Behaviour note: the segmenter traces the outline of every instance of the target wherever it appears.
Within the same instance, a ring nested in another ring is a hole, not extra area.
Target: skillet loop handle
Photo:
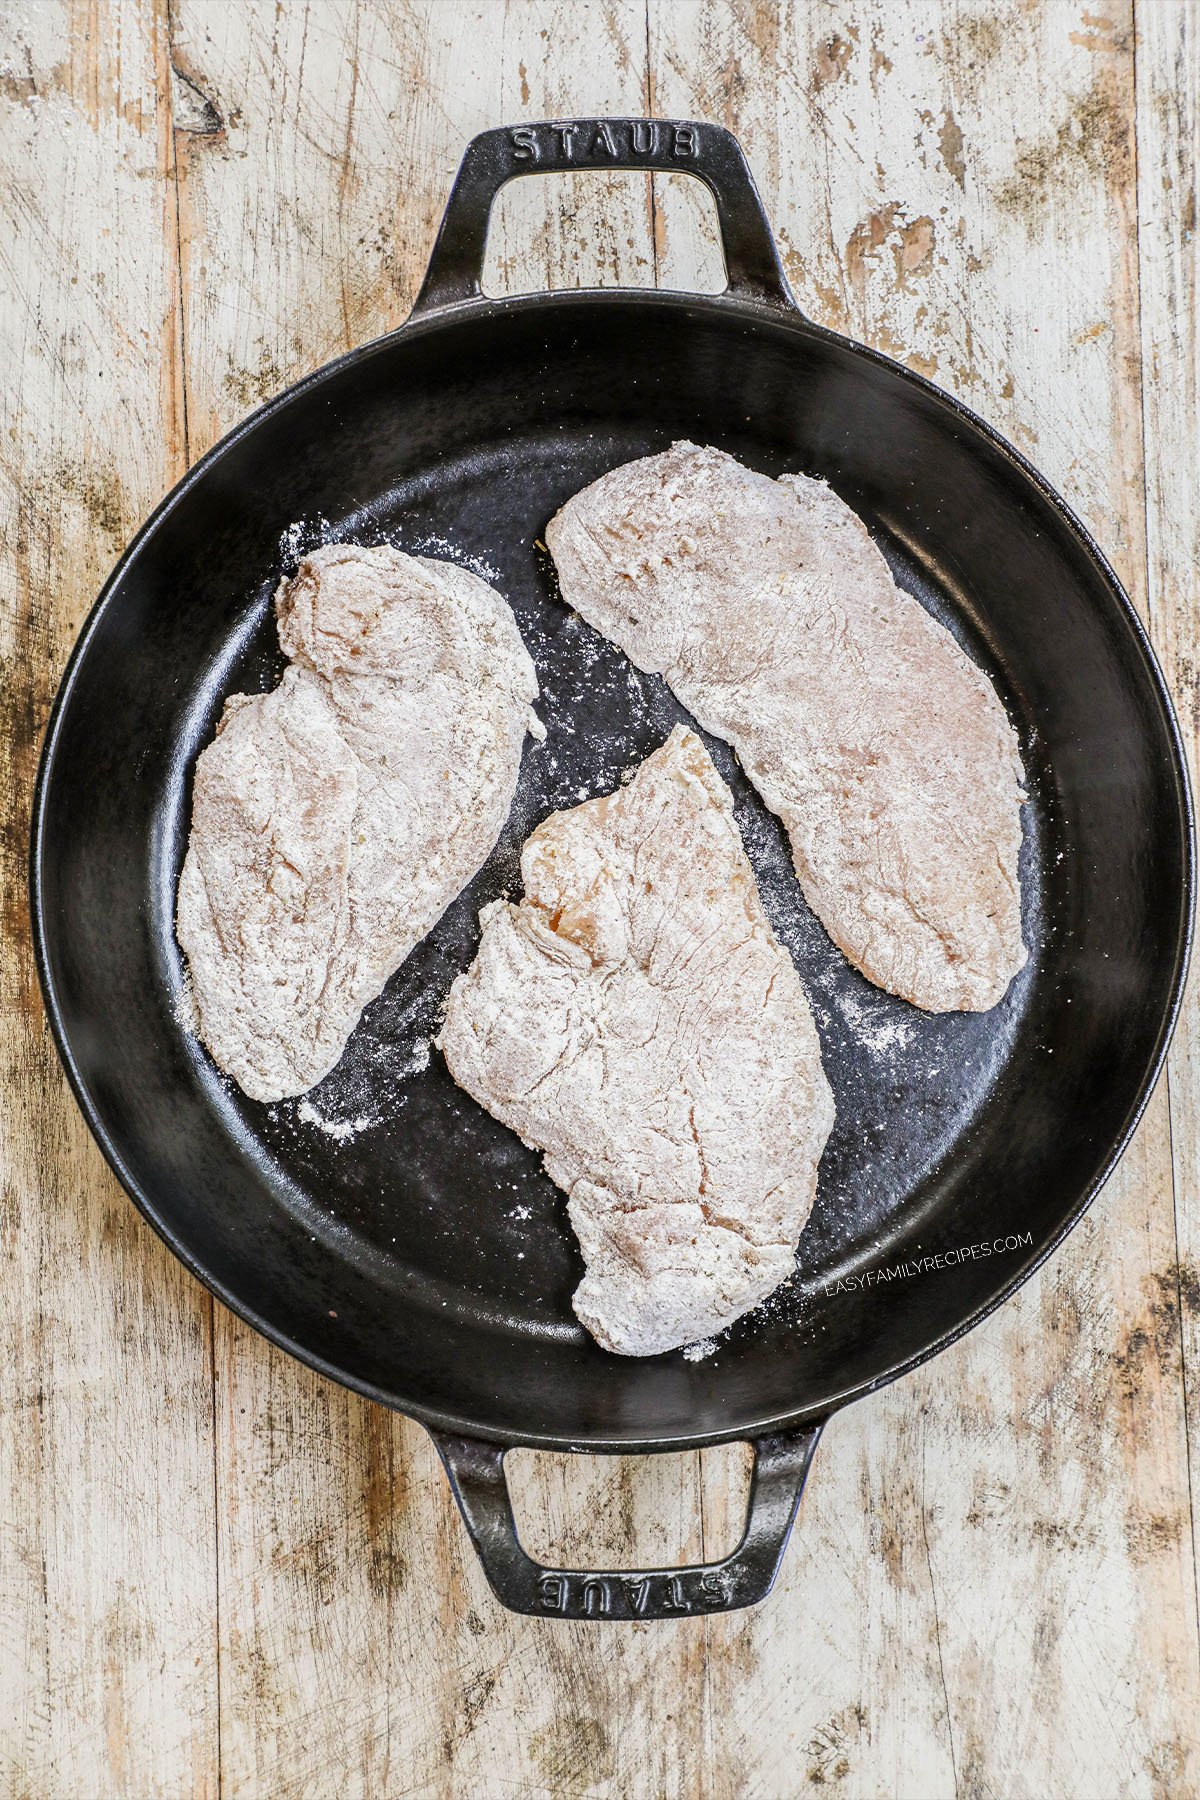
[[[777,1576],[823,1421],[799,1430],[756,1439],[745,1531],[737,1548],[723,1561],[689,1566],[622,1571],[578,1571],[546,1567],[531,1559],[519,1541],[503,1466],[506,1448],[477,1440],[432,1433],[459,1507],[491,1587],[503,1605],[518,1613],[559,1619],[660,1620],[724,1612],[756,1604],[768,1594]]]
[[[503,127],[479,133],[468,145],[455,178],[424,281],[413,308],[413,316],[479,298],[489,215],[497,193],[509,180],[527,175],[580,170],[624,169],[690,173],[704,182],[715,198],[725,260],[729,294],[794,307],[765,212],[739,142],[726,128],[707,122],[619,118],[591,118]]]

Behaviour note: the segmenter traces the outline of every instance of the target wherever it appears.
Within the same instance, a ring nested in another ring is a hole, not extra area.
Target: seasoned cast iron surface
[[[474,1289],[477,1306],[529,1331],[576,1334],[569,1298],[583,1270],[559,1191],[541,1170],[541,1159],[457,1087],[430,1042],[451,982],[475,955],[478,909],[500,895],[520,897],[519,854],[526,835],[549,812],[610,792],[687,715],[661,679],[644,674],[564,605],[548,554],[536,547],[550,507],[614,465],[646,452],[645,435],[588,434],[544,454],[533,444],[439,468],[436,489],[424,480],[397,488],[336,526],[294,533],[288,544],[332,536],[450,557],[492,580],[510,602],[538,670],[546,744],[527,743],[517,797],[506,829],[486,867],[368,1009],[338,1068],[303,1100],[264,1107],[249,1101],[193,1046],[195,1071],[233,1131],[258,1142],[316,1203],[311,1228],[339,1244],[350,1229],[373,1255],[437,1282]],[[818,1200],[803,1242],[799,1279],[770,1309],[792,1326],[803,1322],[805,1292],[886,1251],[899,1199],[916,1206],[927,1177],[980,1111],[1019,1034],[1043,936],[1042,881],[1053,823],[1041,794],[1028,805],[1022,869],[1027,939],[1035,956],[1003,1004],[987,1014],[928,1015],[876,988],[847,964],[804,903],[781,824],[765,809],[728,746],[706,737],[718,769],[733,791],[739,824],[771,922],[807,981],[837,1106],[837,1121],[823,1159]],[[210,737],[225,693],[273,688],[286,665],[278,648],[268,581],[247,611],[252,627],[222,679],[218,704],[194,708],[187,723],[158,884],[159,899],[170,896],[186,838],[190,764]],[[876,531],[900,583],[920,598],[986,667],[986,650],[968,615],[941,594],[897,541]],[[290,573],[296,558],[285,552],[279,567]],[[181,982],[175,953],[170,984]]]
[[[1186,826],[1169,719],[1140,639],[1103,573],[1062,515],[1019,468],[943,398],[824,333],[736,308],[627,297],[599,302],[542,301],[406,333],[308,385],[222,452],[170,509],[120,576],[76,667],[47,776],[40,866],[47,970],[77,1079],[108,1152],[179,1252],[260,1325],[335,1373],[412,1411],[512,1437],[610,1445],[728,1435],[826,1407],[914,1359],[984,1306],[1066,1228],[1128,1129],[1159,1047],[1186,931]],[[679,1353],[640,1364],[606,1356],[578,1328],[568,1302],[582,1268],[563,1202],[535,1155],[454,1086],[430,1041],[451,980],[474,956],[480,905],[519,888],[519,845],[547,812],[608,791],[685,716],[661,681],[640,674],[564,606],[540,539],[551,512],[602,471],[685,435],[728,449],[757,469],[825,475],[866,521],[901,583],[944,623],[993,679],[1019,732],[1029,785],[1022,872],[1029,965],[992,1013],[932,1017],[882,993],[848,967],[803,903],[783,835],[721,743],[707,742],[729,786],[768,914],[808,985],[838,1112],[795,1282],[696,1360]],[[510,824],[485,868],[367,1011],[340,1065],[305,1101],[259,1107],[222,1079],[180,1021],[182,969],[171,925],[195,762],[230,692],[271,688],[282,670],[270,600],[305,546],[332,538],[384,541],[472,566],[509,598],[538,670],[547,743],[528,742]]]

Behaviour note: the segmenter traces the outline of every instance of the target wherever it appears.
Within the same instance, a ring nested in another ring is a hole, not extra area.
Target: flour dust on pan
[[[437,480],[398,487],[345,519],[297,520],[281,537],[278,562],[251,601],[244,644],[223,673],[225,691],[270,688],[282,668],[270,605],[275,586],[310,548],[337,540],[382,544],[455,562],[488,580],[509,601],[537,670],[545,743],[527,741],[511,815],[487,863],[366,1011],[336,1069],[301,1100],[261,1109],[221,1083],[221,1108],[233,1108],[321,1232],[358,1238],[366,1251],[417,1265],[424,1277],[500,1301],[505,1322],[541,1334],[577,1333],[569,1300],[583,1270],[561,1194],[541,1169],[539,1157],[458,1090],[432,1045],[451,983],[476,954],[479,908],[498,897],[519,898],[521,845],[546,814],[614,790],[687,716],[660,679],[642,673],[563,602],[542,536],[546,518],[523,510],[525,494],[555,488],[562,497],[645,445],[591,432],[554,455],[543,445],[527,447],[529,457],[549,466],[527,485],[510,479],[525,454],[520,445],[479,451]],[[737,821],[772,926],[802,975],[816,1019],[838,1115],[820,1169],[817,1203],[801,1240],[796,1276],[765,1303],[768,1314],[803,1334],[812,1293],[848,1270],[880,1259],[892,1234],[909,1227],[940,1165],[980,1112],[1013,1044],[1037,962],[1041,909],[1032,837],[1050,828],[1049,813],[1035,792],[1026,808],[1022,870],[1030,961],[1002,1003],[987,1014],[928,1015],[879,990],[850,968],[803,901],[782,826],[763,806],[727,745],[704,739],[733,796]],[[896,540],[880,539],[893,571],[987,669],[985,648],[968,620],[947,604]],[[721,1336],[752,1331],[762,1308]]]

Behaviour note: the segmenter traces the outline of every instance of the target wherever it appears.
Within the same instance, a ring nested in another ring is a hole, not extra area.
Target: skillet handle
[[[541,1566],[526,1553],[518,1538],[503,1464],[507,1449],[475,1439],[432,1433],[464,1520],[492,1589],[504,1606],[518,1613],[565,1619],[660,1620],[730,1611],[758,1603],[769,1593],[778,1572],[823,1423],[756,1440],[745,1531],[737,1548],[721,1562],[631,1571],[578,1571]]]
[[[591,118],[503,127],[482,132],[469,142],[454,182],[412,316],[479,298],[489,215],[497,193],[509,180],[526,175],[590,169],[635,169],[690,173],[706,183],[716,202],[730,294],[794,307],[767,218],[741,147],[731,131],[709,122],[615,118]]]

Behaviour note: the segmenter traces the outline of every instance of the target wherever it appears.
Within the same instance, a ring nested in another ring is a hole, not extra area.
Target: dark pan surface
[[[1169,703],[1136,621],[1081,531],[1011,453],[929,385],[799,319],[744,303],[609,294],[507,302],[416,325],[322,373],[244,427],[171,498],[114,576],[77,652],[52,729],[35,827],[35,912],[50,1010],[80,1099],[118,1174],[182,1258],[255,1325],[331,1374],[429,1421],[500,1439],[613,1448],[703,1441],[820,1415],[947,1342],[1029,1271],[1078,1216],[1132,1128],[1159,1063],[1183,975],[1190,889],[1189,811]],[[561,501],[604,470],[682,436],[720,445],[769,474],[793,468],[825,476],[866,521],[896,573],[990,673],[1017,726],[1030,783],[1022,866],[1029,965],[993,1013],[930,1017],[878,991],[846,965],[802,902],[781,831],[722,744],[708,744],[730,787],[769,915],[809,986],[839,1113],[794,1283],[701,1356],[632,1361],[607,1356],[576,1325],[568,1300],[582,1268],[560,1194],[525,1147],[456,1088],[429,1042],[450,982],[475,953],[478,907],[501,892],[519,892],[519,843],[546,812],[608,790],[685,715],[661,682],[641,675],[564,607],[539,537]],[[180,1022],[181,967],[171,921],[189,814],[191,769],[229,693],[273,686],[282,668],[269,598],[302,549],[326,537],[384,541],[471,565],[508,596],[539,671],[547,745],[528,744],[514,813],[493,858],[366,1014],[340,1066],[305,1102],[259,1107],[222,1079]]]

